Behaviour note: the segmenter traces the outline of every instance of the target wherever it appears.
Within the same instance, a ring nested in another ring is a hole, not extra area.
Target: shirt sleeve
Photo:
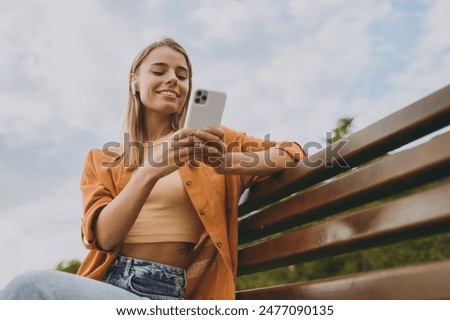
[[[235,131],[226,127],[222,127],[225,131],[225,142],[227,146],[227,152],[257,152],[272,148],[277,149],[288,154],[294,161],[299,161],[307,155],[299,143],[291,141],[274,141],[266,140],[248,135],[244,132],[240,131]],[[244,188],[248,188],[253,183],[267,177],[251,176],[241,176]]]
[[[80,185],[82,197],[82,201],[84,214],[82,219],[81,234],[83,243],[87,249],[96,249],[101,250],[97,243],[93,229],[94,225],[99,214],[104,207],[113,200],[114,196],[113,184],[107,181],[112,181],[111,172],[109,172],[109,178],[107,169],[101,167],[102,159],[102,151],[94,149],[89,152],[85,160]]]

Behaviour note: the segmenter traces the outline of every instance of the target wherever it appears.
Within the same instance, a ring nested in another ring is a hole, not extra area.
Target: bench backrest
[[[450,122],[450,86],[447,86],[326,148],[304,159],[297,167],[288,169],[252,187],[240,206],[239,237],[240,246],[238,275],[244,275],[279,267],[283,267],[420,237],[450,231],[450,177],[450,132],[445,132]],[[269,287],[244,290],[237,293],[237,299],[335,299],[450,298],[450,280],[444,281],[450,273],[450,261],[440,261],[379,271],[368,272]],[[432,139],[422,138],[443,128]]]

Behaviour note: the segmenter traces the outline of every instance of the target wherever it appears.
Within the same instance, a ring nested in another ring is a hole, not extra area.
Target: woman
[[[102,281],[141,297],[153,299],[233,299],[235,294],[235,280],[237,264],[237,210],[239,197],[246,188],[259,177],[269,175],[291,165],[305,155],[297,144],[270,143],[227,128],[181,129],[192,88],[192,69],[187,53],[178,43],[168,37],[147,47],[139,53],[132,64],[129,76],[129,95],[124,137],[129,140],[116,149],[91,150],[87,156],[81,182],[84,211],[82,226],[82,239],[89,251],[77,274],[81,276]],[[104,288],[104,284],[100,285],[90,282],[89,286]],[[110,294],[115,295],[116,287]]]

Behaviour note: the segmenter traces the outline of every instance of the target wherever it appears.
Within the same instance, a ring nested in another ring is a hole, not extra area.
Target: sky
[[[205,0],[87,0],[83,1],[47,0],[0,0],[0,243],[0,289],[14,276],[29,270],[53,269],[58,262],[74,259],[82,260],[87,252],[80,240],[80,226],[82,214],[79,184],[83,161],[89,150],[120,139],[128,90],[128,71],[134,57],[144,46],[165,36],[173,37],[185,47],[192,61],[194,85],[226,92],[228,96],[222,124],[257,136],[293,140],[301,143],[316,142],[325,146],[326,132],[335,128],[338,118],[353,117],[356,131],[449,84],[450,80],[450,18],[450,1],[442,0]]]

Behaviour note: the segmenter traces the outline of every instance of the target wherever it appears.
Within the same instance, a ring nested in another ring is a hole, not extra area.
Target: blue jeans
[[[186,273],[184,269],[172,266],[147,261],[123,256],[119,255],[114,262],[108,269],[105,275],[104,281],[109,284],[119,287],[139,296],[154,300],[163,300],[182,299],[186,285]]]
[[[177,268],[139,260],[119,257],[116,263],[109,268],[106,277],[106,282],[99,281],[64,272],[51,270],[45,271],[31,271],[16,277],[0,291],[0,300],[118,300],[155,299],[181,299],[185,284],[184,270]],[[144,278],[148,274],[152,279]]]
[[[103,282],[87,278],[64,272],[51,270],[46,271],[35,271],[27,272],[16,277],[4,288],[0,292],[0,300],[125,300],[146,299],[117,287]]]

